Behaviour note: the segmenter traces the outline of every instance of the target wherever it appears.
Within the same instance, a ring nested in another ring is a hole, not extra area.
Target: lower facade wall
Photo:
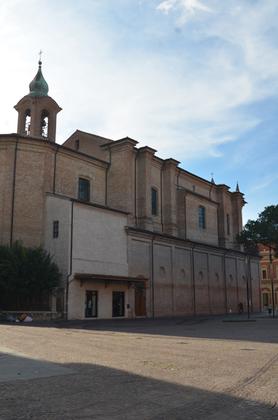
[[[134,277],[139,276],[148,278],[146,296],[147,316],[151,317],[176,316],[199,314],[213,314],[238,313],[239,303],[243,303],[243,310],[247,311],[247,301],[249,297],[250,309],[255,312],[260,311],[260,290],[259,261],[255,260],[247,264],[242,254],[225,250],[204,248],[200,245],[195,245],[191,247],[180,246],[170,242],[145,237],[133,236],[129,234],[128,251],[129,275]]]
[[[257,259],[246,260],[244,254],[217,248],[207,247],[197,244],[184,245],[173,241],[156,239],[152,234],[139,236],[129,234],[127,245],[128,254],[127,258],[129,272],[127,276],[147,279],[146,284],[145,296],[146,302],[144,313],[147,317],[163,317],[234,313],[238,313],[240,302],[243,306],[243,311],[247,312],[248,302],[251,311],[256,312],[260,311],[260,290],[259,263]],[[97,319],[113,319],[113,292],[124,292],[124,313],[121,318],[134,318],[138,312],[135,300],[135,286],[131,284],[127,285],[123,281],[118,284],[111,282],[104,283],[94,280],[82,282],[72,279],[69,284],[68,301],[68,319],[94,319],[85,314],[86,302],[86,291],[97,292]]]

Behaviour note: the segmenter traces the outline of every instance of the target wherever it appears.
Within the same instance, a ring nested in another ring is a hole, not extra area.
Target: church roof
[[[42,62],[40,61],[38,62],[39,66],[39,67],[36,75],[29,85],[29,89],[30,89],[29,95],[32,96],[39,97],[48,95],[48,89],[49,91],[48,85],[43,76],[41,69]]]

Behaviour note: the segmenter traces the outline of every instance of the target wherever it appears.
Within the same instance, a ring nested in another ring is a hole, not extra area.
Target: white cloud
[[[197,16],[202,12],[212,12],[212,10],[199,0],[164,0],[157,5],[157,10],[161,11],[166,14],[172,11],[179,13],[179,16],[176,22],[177,26],[182,26],[197,15]]]
[[[168,14],[170,10],[175,9],[181,9],[183,13],[187,13],[190,15],[194,15],[197,11],[209,12],[212,10],[211,9],[198,0],[164,0],[157,6],[157,10],[160,10]]]
[[[180,17],[202,14],[205,21],[195,23],[193,29],[186,26],[177,47],[174,39],[171,52],[158,48],[154,51],[147,49],[127,48],[119,30],[99,22],[96,16],[102,2],[82,2],[80,6],[68,1],[42,3],[30,0],[27,7],[22,1],[4,1],[0,5],[0,37],[7,41],[0,44],[0,51],[5,66],[1,65],[1,73],[0,132],[16,131],[16,113],[11,107],[27,92],[28,84],[36,72],[36,53],[43,48],[43,72],[50,87],[50,93],[64,109],[58,116],[58,139],[60,143],[77,128],[116,139],[128,135],[158,149],[159,153],[166,157],[170,155],[180,160],[196,156],[221,156],[221,144],[237,140],[240,135],[259,124],[259,119],[242,108],[247,105],[270,96],[278,84],[278,59],[277,49],[266,30],[266,26],[277,25],[270,1],[251,6],[230,0],[229,5],[241,4],[241,8],[221,6],[222,2],[210,1],[168,0],[157,2],[158,11],[167,13],[174,30],[177,18],[171,12],[180,13]],[[166,33],[164,40],[171,37],[173,33]],[[44,22],[40,25],[30,24],[30,22]]]

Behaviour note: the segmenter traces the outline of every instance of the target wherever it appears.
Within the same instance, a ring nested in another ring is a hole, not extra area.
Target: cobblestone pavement
[[[278,419],[278,320],[260,318],[253,322],[225,322],[220,318],[213,318],[158,320],[63,322],[50,324],[0,324],[0,420],[119,419],[196,419],[221,420]]]

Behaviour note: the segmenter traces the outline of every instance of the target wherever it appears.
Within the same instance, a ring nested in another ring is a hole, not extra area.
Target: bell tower
[[[18,122],[17,133],[21,135],[35,137],[50,141],[55,142],[56,130],[56,123],[57,115],[61,110],[61,109],[54,99],[48,96],[48,85],[43,76],[41,68],[42,64],[40,59],[38,63],[39,67],[36,75],[29,85],[29,94],[25,95],[14,107],[18,113]]]

